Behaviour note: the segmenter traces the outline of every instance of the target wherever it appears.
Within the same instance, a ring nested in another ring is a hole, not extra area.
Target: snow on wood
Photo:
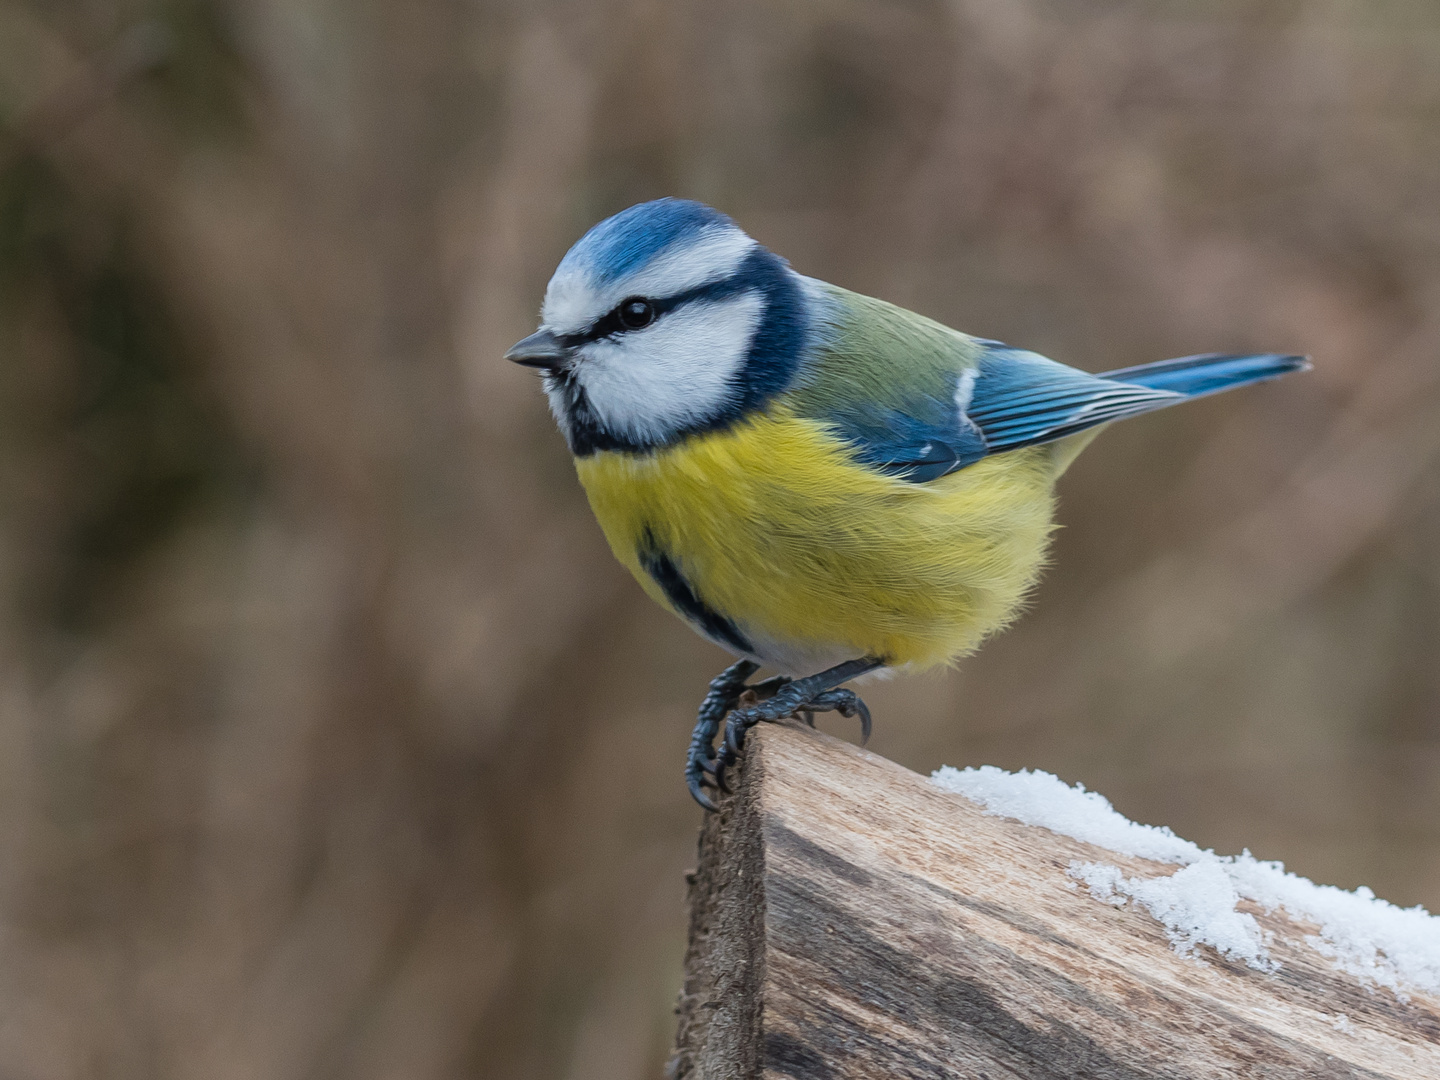
[[[1008,817],[1121,853],[1181,865],[1182,869],[1147,878],[1128,877],[1108,862],[1072,864],[1070,875],[1084,882],[1098,899],[1121,905],[1132,898],[1162,922],[1178,952],[1191,956],[1202,943],[1262,970],[1274,969],[1260,924],[1240,908],[1242,900],[1256,903],[1266,910],[1284,909],[1292,919],[1319,926],[1312,943],[1339,968],[1375,985],[1389,987],[1403,999],[1414,989],[1440,994],[1440,920],[1420,907],[1401,909],[1378,898],[1367,888],[1350,891],[1320,885],[1288,872],[1277,862],[1257,860],[1247,852],[1237,856],[1220,856],[1176,836],[1171,830],[1134,823],[1121,816],[1103,796],[1039,771],[1012,773],[988,766],[959,770],[945,766],[932,775],[932,782],[976,801],[988,813]]]
[[[764,724],[751,734],[736,794],[705,822],[691,893],[691,937],[672,1077],[714,1080],[767,1076],[805,1078],[933,1077],[1146,1080],[1164,1078],[1440,1078],[1440,998],[1427,986],[1423,959],[1396,963],[1395,948],[1427,947],[1430,916],[1311,885],[1258,862],[1220,859],[1164,831],[1128,823],[1102,802],[1050,820],[1107,847],[1016,820],[1079,791],[1042,777],[1030,803],[997,770],[969,793],[991,809],[860,749],[806,730]]]

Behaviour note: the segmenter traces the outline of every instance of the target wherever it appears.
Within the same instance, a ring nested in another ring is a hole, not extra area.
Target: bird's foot
[[[814,712],[835,711],[846,717],[860,716],[863,738],[868,739],[871,729],[871,718],[867,705],[851,690],[839,688],[838,684],[883,665],[880,659],[866,658],[847,662],[813,676],[797,680],[779,677],[737,691],[730,708],[724,738],[717,752],[711,752],[711,743],[719,723],[703,734],[698,722],[692,740],[687,777],[692,795],[707,809],[714,809],[714,803],[698,787],[704,782],[725,790],[725,772],[737,759],[749,729],[759,722],[771,722],[798,715],[812,726]],[[697,751],[704,759],[697,763]]]
[[[752,704],[744,703],[731,711],[725,725],[724,738],[713,760],[712,774],[717,787],[726,790],[725,773],[737,760],[749,729],[759,723],[778,721],[796,716],[813,728],[815,712],[835,711],[846,717],[861,717],[862,740],[868,741],[872,726],[870,712],[863,700],[853,691],[841,688],[826,690],[806,699],[801,692],[788,693],[788,688],[765,700]]]
[[[776,676],[748,686],[742,681],[760,665],[742,660],[712,680],[695,725],[687,758],[686,774],[687,786],[696,802],[706,810],[713,811],[718,809],[702,788],[718,786],[714,779],[717,761],[713,745],[725,715],[737,707],[749,707],[768,700],[793,681],[788,676]]]
[[[702,788],[712,785],[715,766],[713,744],[721,723],[746,691],[746,681],[760,666],[750,660],[741,660],[732,665],[711,681],[708,692],[701,705],[693,732],[687,758],[686,781],[693,799],[709,812],[718,808]]]

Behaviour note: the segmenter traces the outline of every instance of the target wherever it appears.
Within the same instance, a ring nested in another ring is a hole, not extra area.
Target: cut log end
[[[1155,876],[1171,869],[980,812],[979,807],[880,757],[807,729],[765,724],[751,732],[737,790],[702,826],[699,864],[690,885],[691,923],[676,1048],[669,1071],[674,1080],[745,1080],[760,1076],[823,1080],[907,1077],[1145,1080],[1182,1077],[1347,1078],[1440,1078],[1440,999],[1413,993],[1407,1000],[1340,971],[1305,940],[1314,930],[1277,913],[1250,911],[1273,937],[1274,971],[1260,971],[1202,949],[1194,958],[1177,955],[1161,926],[1144,911],[1101,903],[1067,873],[1074,862],[1109,862],[1129,874]]]

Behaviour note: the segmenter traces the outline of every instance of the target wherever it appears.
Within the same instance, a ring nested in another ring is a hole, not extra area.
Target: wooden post
[[[1163,1078],[1440,1078],[1440,1000],[1415,993],[1408,1001],[1340,972],[1304,941],[1311,928],[1243,904],[1271,934],[1278,971],[1264,973],[1206,951],[1199,959],[1177,956],[1159,923],[1133,905],[1120,909],[1095,900],[1066,874],[1073,860],[1108,862],[1133,875],[1155,876],[1172,869],[982,813],[977,806],[882,758],[806,729],[763,724],[751,733],[736,793],[702,826],[699,867],[690,880],[691,928],[672,1077],[678,1080],[909,1078],[1159,1080]]]

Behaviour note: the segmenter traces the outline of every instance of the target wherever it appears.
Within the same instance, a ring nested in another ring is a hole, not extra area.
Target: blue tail
[[[986,452],[993,453],[1051,442],[1104,423],[1139,415],[1208,394],[1308,368],[1305,357],[1277,354],[1228,355],[1205,354],[1164,361],[1092,375],[1031,353],[986,340],[965,416],[982,434]]]
[[[1311,366],[1304,356],[1276,354],[1231,355],[1212,353],[1184,357],[1101,373],[1099,377],[1108,380],[1196,397],[1203,396],[1250,383],[1275,378],[1290,372],[1308,370]]]
[[[1174,359],[1093,375],[1003,343],[976,339],[982,351],[968,383],[962,376],[958,397],[968,394],[954,428],[895,425],[879,437],[859,438],[862,461],[915,483],[924,483],[969,465],[988,455],[1057,441],[1086,430],[1227,389],[1310,368],[1306,357],[1277,354],[1206,354]]]

